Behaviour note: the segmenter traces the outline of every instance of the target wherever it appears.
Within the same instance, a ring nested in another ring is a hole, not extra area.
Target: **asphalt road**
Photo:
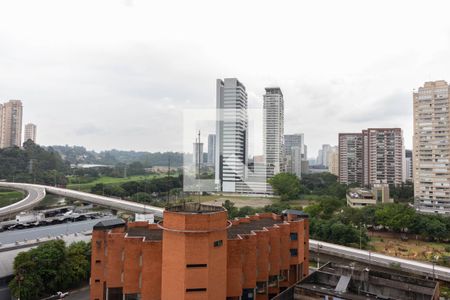
[[[84,287],[78,290],[69,292],[69,295],[63,299],[70,300],[89,300],[90,298],[90,294],[89,296],[90,291],[89,286],[85,287]]]
[[[57,236],[63,234],[71,234],[91,230],[95,224],[102,220],[114,219],[116,217],[111,216],[92,220],[81,221],[77,222],[70,222],[62,224],[30,228],[30,229],[19,229],[1,232],[0,235],[0,243],[3,244],[14,243],[17,241],[31,240],[39,238],[47,237],[48,235],[52,236]]]

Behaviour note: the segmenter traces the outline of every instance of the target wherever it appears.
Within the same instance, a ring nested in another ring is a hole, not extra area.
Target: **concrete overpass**
[[[28,193],[26,197],[22,200],[6,207],[0,208],[0,218],[14,215],[22,211],[28,210],[37,205],[43,200],[46,194],[52,194],[75,199],[113,209],[127,211],[137,213],[151,213],[158,217],[162,218],[163,214],[164,208],[157,207],[129,201],[82,192],[67,189],[41,185],[22,183],[0,182],[0,187],[16,189],[22,190]]]
[[[310,240],[309,247],[310,252],[315,253],[320,259],[320,254],[324,254],[340,258],[343,258],[371,265],[377,265],[383,267],[391,267],[395,266],[402,270],[410,273],[427,277],[450,283],[450,268],[445,267],[425,262],[406,259],[390,256],[370,251],[362,250],[315,240]]]

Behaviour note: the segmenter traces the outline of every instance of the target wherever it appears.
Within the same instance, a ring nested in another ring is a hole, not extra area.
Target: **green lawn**
[[[152,175],[142,175],[130,176],[125,178],[109,177],[101,177],[93,181],[86,183],[77,184],[75,183],[71,183],[67,185],[67,188],[75,190],[88,191],[94,186],[101,183],[106,184],[119,184],[131,181],[140,181],[154,179],[154,178],[166,176],[167,175],[154,174],[150,174]],[[173,176],[178,176],[178,174],[174,174],[176,175],[170,175]],[[73,180],[76,182],[76,179]]]
[[[0,189],[0,207],[2,207],[7,206],[16,202],[23,199],[25,195],[24,192],[14,190],[4,189]]]

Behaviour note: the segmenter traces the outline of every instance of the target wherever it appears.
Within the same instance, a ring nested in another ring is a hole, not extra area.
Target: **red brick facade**
[[[144,299],[148,300],[197,299],[264,299],[270,299],[308,274],[309,224],[306,216],[290,211],[284,216],[266,213],[227,222],[227,212],[221,208],[201,205],[196,208],[183,206],[167,209],[164,214],[164,221],[157,224],[148,224],[144,222],[137,222],[125,224],[116,224],[112,226],[99,224],[94,227],[92,245],[91,300],[116,299]]]

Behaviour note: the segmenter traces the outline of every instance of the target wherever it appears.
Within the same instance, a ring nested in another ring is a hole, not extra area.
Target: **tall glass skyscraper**
[[[216,136],[216,148],[215,177],[218,190],[225,192],[237,192],[239,183],[244,181],[246,176],[248,132],[247,97],[245,86],[236,78],[225,78],[224,80],[218,79],[216,83],[216,101],[217,113]]]

